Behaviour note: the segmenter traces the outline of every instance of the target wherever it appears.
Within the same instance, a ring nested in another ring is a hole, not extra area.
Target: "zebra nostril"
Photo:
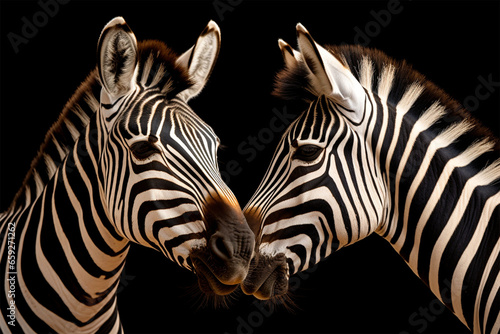
[[[225,237],[219,233],[215,233],[210,239],[210,248],[214,255],[221,259],[226,261],[231,259],[232,258],[234,253],[234,249],[232,243],[227,241]]]

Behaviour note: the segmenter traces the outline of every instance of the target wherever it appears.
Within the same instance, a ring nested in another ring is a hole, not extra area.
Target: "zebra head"
[[[244,210],[248,222],[255,234],[258,251],[255,268],[251,271],[242,285],[243,291],[260,299],[267,299],[287,293],[289,276],[309,268],[335,251],[364,237],[374,231],[377,217],[381,218],[382,200],[373,189],[379,185],[373,169],[364,169],[366,165],[373,167],[373,161],[369,161],[364,135],[367,116],[371,107],[365,89],[345,65],[342,57],[334,54],[316,43],[304,27],[298,23],[297,28],[299,52],[293,49],[280,39],[279,43],[285,63],[285,68],[277,77],[278,84],[275,92],[278,96],[293,99],[297,103],[305,102],[306,108],[288,128],[281,139],[263,180]],[[356,178],[360,170],[371,181],[367,184]],[[371,203],[370,208],[361,203]]]
[[[99,161],[101,189],[101,196],[106,204],[109,218],[120,235],[131,241],[157,250],[179,265],[196,272],[201,290],[206,293],[223,295],[232,292],[246,276],[254,247],[254,237],[246,222],[238,202],[233,194],[221,179],[217,161],[218,138],[210,127],[186,104],[202,90],[213,68],[220,46],[220,32],[218,26],[211,20],[193,47],[180,56],[175,55],[163,42],[153,41],[138,42],[123,18],[119,17],[109,22],[102,32],[98,46],[98,71],[102,86],[98,119],[102,134],[97,140],[103,143]]]

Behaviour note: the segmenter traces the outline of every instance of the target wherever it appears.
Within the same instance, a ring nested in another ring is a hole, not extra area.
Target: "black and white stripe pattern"
[[[405,63],[395,61],[378,51],[355,46],[322,47],[316,43],[300,23],[297,28],[300,53],[280,40],[286,67],[278,76],[276,94],[296,102],[306,101],[308,107],[285,132],[262,182],[244,210],[248,221],[258,238],[260,261],[243,284],[243,291],[263,299],[285,292],[288,276],[311,267],[335,251],[375,233],[386,239],[433,292],[442,301],[475,333],[498,333],[500,329],[500,156],[499,144],[488,131],[480,126],[453,100]],[[442,295],[451,285],[451,297]]]
[[[119,280],[131,242],[154,248],[179,265],[197,272],[202,290],[208,293],[228,294],[245,277],[254,246],[253,236],[245,221],[237,200],[220,178],[216,156],[219,140],[211,128],[190,109],[186,102],[203,88],[218,53],[220,34],[217,26],[211,21],[194,46],[180,58],[159,41],[148,41],[137,44],[134,36],[122,18],[115,18],[104,28],[99,44],[100,58],[97,67],[77,91],[48,135],[22,187],[8,210],[0,215],[0,274],[4,288],[0,298],[2,309],[0,320],[1,332],[117,333],[122,332],[116,301]],[[13,304],[12,313],[6,308]]]

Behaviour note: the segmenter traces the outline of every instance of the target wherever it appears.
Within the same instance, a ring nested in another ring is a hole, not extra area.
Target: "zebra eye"
[[[292,157],[293,159],[297,159],[308,162],[315,160],[321,153],[323,149],[320,147],[315,145],[309,144],[298,147]]]
[[[130,146],[130,148],[134,156],[139,160],[144,160],[148,158],[152,155],[156,153],[160,153],[160,152],[157,148],[153,146],[153,144],[148,141],[141,141],[135,143]]]

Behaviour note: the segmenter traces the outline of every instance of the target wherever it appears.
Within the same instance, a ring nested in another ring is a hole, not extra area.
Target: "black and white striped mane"
[[[490,130],[483,126],[459,103],[445,92],[414,69],[405,61],[397,61],[378,50],[355,45],[344,45],[340,46],[324,46],[330,52],[362,83],[361,62],[367,58],[372,64],[373,75],[371,79],[371,87],[363,87],[376,95],[384,67],[393,66],[395,70],[394,79],[388,98],[389,104],[396,106],[409,86],[416,83],[424,88],[421,94],[410,111],[415,113],[412,117],[417,120],[421,111],[425,110],[437,101],[445,108],[446,116],[442,118],[434,125],[438,131],[445,128],[451,124],[465,119],[473,125],[471,131],[461,139],[461,143],[468,146],[479,138],[490,138],[494,146],[494,150],[500,153],[500,141],[494,136]],[[308,78],[309,71],[304,62],[300,61],[297,66],[286,67],[277,74],[273,95],[283,99],[298,102],[302,101],[309,102],[317,99],[312,93],[311,84]]]
[[[28,172],[8,211],[29,205],[35,200],[55,173],[58,167],[72,149],[83,129],[85,129],[94,113],[98,110],[101,87],[97,69],[94,69],[83,82],[66,104],[58,118],[46,135],[37,155],[32,162]],[[153,40],[147,40],[138,43],[139,59],[139,71],[137,77],[137,83],[142,87],[152,89],[157,88],[165,94],[167,98],[171,98],[192,85],[186,69],[176,63],[178,56],[162,42]]]

